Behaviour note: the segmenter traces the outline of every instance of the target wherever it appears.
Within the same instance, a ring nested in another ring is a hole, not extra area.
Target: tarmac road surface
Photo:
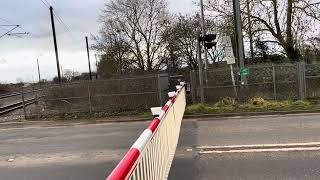
[[[220,180],[243,179],[320,179],[320,114],[302,115],[289,115],[220,119],[198,119],[184,120],[181,131],[178,149],[170,172],[169,179],[176,180],[194,179],[209,180],[216,179]],[[0,180],[96,180],[105,179],[106,175],[111,171],[139,135],[146,127],[148,122],[134,122],[130,123],[112,123],[58,127],[13,128],[0,130]],[[14,162],[7,162],[10,158]]]

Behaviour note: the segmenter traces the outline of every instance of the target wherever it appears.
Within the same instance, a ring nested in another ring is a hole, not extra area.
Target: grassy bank
[[[231,98],[223,98],[218,102],[214,104],[196,104],[188,106],[186,110],[185,114],[200,114],[223,113],[230,113],[253,112],[262,112],[279,111],[283,111],[306,110],[315,110],[320,109],[320,103],[316,101],[302,101],[300,100],[296,101],[292,100],[276,101],[270,100],[266,100],[260,97],[255,97],[246,102],[240,103]]]

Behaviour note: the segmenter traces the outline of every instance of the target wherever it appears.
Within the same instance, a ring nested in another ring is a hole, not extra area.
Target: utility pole
[[[240,69],[240,70],[244,68],[244,52],[243,41],[242,28],[241,17],[240,8],[240,4],[239,0],[233,0],[234,16],[235,21],[235,25],[236,43],[237,46],[236,47],[237,57]],[[245,76],[241,74],[241,84],[243,85],[247,83],[246,77]]]
[[[206,33],[205,25],[204,10],[203,0],[200,0],[201,14],[201,23],[202,31],[202,35],[203,37]],[[205,75],[206,87],[208,84],[207,72],[208,66],[208,57],[207,53],[208,53],[206,48],[204,48],[204,63]],[[201,51],[200,52],[201,54]]]
[[[197,53],[198,61],[199,73],[199,77],[200,93],[201,103],[204,103],[205,99],[204,101],[204,95],[203,78],[203,64],[201,56],[201,50],[200,37],[200,33],[198,33],[197,38]]]
[[[56,59],[57,69],[59,83],[61,83],[60,65],[59,64],[58,50],[57,45],[56,35],[55,28],[53,13],[53,9],[51,5],[50,8],[50,14],[51,18],[52,30],[53,34],[54,46]]]
[[[250,0],[246,0],[247,11],[248,17],[248,32],[250,44],[250,54],[252,60],[254,58],[253,41],[252,25],[251,16],[250,4]]]
[[[38,77],[40,88],[41,86],[41,77],[39,64],[38,57],[37,60],[37,65],[38,73]]]
[[[92,80],[92,78],[91,66],[90,59],[89,49],[88,42],[88,38],[86,35],[85,40],[86,38],[86,42],[87,54],[88,58],[89,72],[90,80]]]

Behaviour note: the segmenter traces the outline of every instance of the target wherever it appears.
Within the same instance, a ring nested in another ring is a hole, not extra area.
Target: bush
[[[307,101],[297,100],[299,101],[295,101],[294,100],[293,105],[300,106],[304,106],[304,107],[312,105],[311,104],[311,103]]]
[[[259,106],[263,106],[267,104],[267,102],[264,98],[260,97],[254,97],[250,99],[249,102],[251,105]]]
[[[226,98],[223,98],[214,105],[217,107],[228,107],[236,105],[236,102],[234,98],[228,97],[224,97]]]
[[[216,109],[213,107],[209,105],[205,104],[198,103],[200,104],[195,104],[187,107],[185,112],[187,113],[185,114],[190,114],[205,113],[212,113],[216,112]]]

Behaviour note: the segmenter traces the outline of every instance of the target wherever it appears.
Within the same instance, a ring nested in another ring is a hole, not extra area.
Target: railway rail
[[[15,110],[21,109],[24,107],[22,106],[27,106],[32,104],[36,102],[36,98],[33,98],[25,100],[24,104],[23,105],[23,101],[21,101],[7,105],[0,107],[0,116],[6,114]]]
[[[0,99],[9,98],[7,97],[12,97],[17,96],[22,94],[18,92],[13,92],[15,93],[11,93],[5,94],[0,96]]]
[[[13,92],[11,93],[0,95],[0,99],[4,99],[7,98],[21,95],[21,92]],[[33,90],[25,91],[24,94],[26,94],[33,93],[41,91],[41,89],[35,89],[37,90]]]

